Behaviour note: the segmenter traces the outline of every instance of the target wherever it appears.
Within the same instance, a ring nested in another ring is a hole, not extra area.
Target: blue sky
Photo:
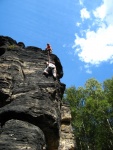
[[[18,42],[23,42],[27,46],[35,46],[40,48],[45,49],[47,43],[50,43],[53,49],[53,53],[59,57],[63,67],[64,75],[60,82],[65,83],[67,87],[74,86],[78,87],[80,86],[84,86],[85,82],[90,78],[95,78],[101,83],[105,80],[111,78],[113,75],[113,13],[113,0],[58,0],[60,1],[52,0],[0,0],[0,35],[7,36],[11,37]]]

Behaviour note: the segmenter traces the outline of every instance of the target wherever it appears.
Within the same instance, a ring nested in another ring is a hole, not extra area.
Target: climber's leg
[[[56,78],[56,67],[54,67],[52,71],[54,78]]]
[[[44,71],[43,73],[46,74],[48,74],[48,71],[49,67],[47,67]]]

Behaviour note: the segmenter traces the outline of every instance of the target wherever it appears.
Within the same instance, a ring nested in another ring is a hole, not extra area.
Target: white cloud
[[[110,23],[111,24],[112,23],[113,25],[113,16],[112,18],[113,14],[113,0],[103,0],[103,4],[99,7],[94,10],[93,13],[96,18],[100,18],[101,20],[105,19],[103,20],[107,22],[105,23]]]
[[[87,62],[85,63],[98,64],[103,61],[108,61],[106,60],[110,59],[113,54],[113,26],[109,26],[108,28],[100,28],[96,31],[98,32],[90,31],[89,30],[86,34],[86,38],[81,38],[76,35],[76,37],[75,44],[80,46],[80,48],[76,51],[78,51],[78,55],[82,61]]]
[[[105,18],[106,14],[106,5],[102,4],[104,5],[102,5],[99,7],[94,11],[93,12],[94,16],[97,18],[99,18],[103,20]]]
[[[85,67],[83,68],[89,68],[90,67],[89,64],[87,64],[83,66]]]
[[[90,66],[91,65],[87,64],[85,65],[84,66],[85,70],[86,68],[86,73],[91,74],[92,74],[92,71],[90,70]]]
[[[111,24],[113,25],[113,0],[108,0],[110,1],[106,0],[102,0],[104,1],[104,4],[103,4],[105,8],[105,20],[108,25]]]
[[[90,18],[90,13],[86,10],[88,9],[84,8],[82,10],[81,8],[81,12],[80,10],[82,20]]]
[[[92,74],[92,71],[88,69],[87,68],[86,73],[91,74]]]
[[[83,0],[79,0],[80,5],[83,5]]]
[[[77,26],[79,27],[81,24],[80,22],[77,22],[76,25]]]
[[[81,37],[84,35],[78,36],[78,34],[74,35],[76,36],[75,43],[73,47],[73,48],[77,48],[77,52],[76,50],[75,54],[78,54],[80,60],[86,63],[89,63],[95,65],[99,64],[104,61],[108,61],[112,63],[113,63],[113,10],[112,12],[113,4],[113,0],[103,0],[103,4],[97,8],[93,11],[95,19],[93,20],[92,24],[95,25],[93,24],[97,25],[96,31],[94,30],[86,29],[84,33],[85,33],[85,37]],[[90,16],[89,12],[87,13],[82,13],[88,10],[84,9],[83,9],[81,14],[82,19],[87,18],[87,19],[91,17]],[[84,31],[84,27],[83,30],[79,33],[83,33],[81,32]],[[98,23],[97,21],[98,19]]]

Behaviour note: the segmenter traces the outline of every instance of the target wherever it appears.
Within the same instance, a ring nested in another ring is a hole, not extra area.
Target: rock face
[[[63,75],[63,69],[59,59],[56,55],[52,54],[50,55],[50,59],[55,61],[55,66],[56,64],[58,78],[55,81],[52,75],[47,76],[43,75],[43,71],[46,66],[46,61],[48,61],[48,57],[47,52],[39,48],[31,46],[25,47],[24,43],[22,42],[17,43],[16,41],[9,37],[0,36],[0,150],[18,150],[22,149],[22,150],[26,149],[33,150],[74,150],[75,148],[74,139],[72,129],[70,122],[70,117],[63,117],[66,107],[62,103],[62,98],[65,88],[65,84],[61,83],[60,79]],[[67,147],[65,143],[69,143]],[[68,137],[68,133],[71,135]]]
[[[76,146],[75,141],[75,140],[72,127],[71,124],[71,114],[69,106],[65,104],[62,104],[61,109],[61,118],[60,133],[60,139],[59,146],[59,150],[75,150],[75,144]]]

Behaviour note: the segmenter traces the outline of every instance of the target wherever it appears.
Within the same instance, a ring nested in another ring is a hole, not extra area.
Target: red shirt
[[[49,45],[47,45],[47,49],[51,49],[51,46]]]

